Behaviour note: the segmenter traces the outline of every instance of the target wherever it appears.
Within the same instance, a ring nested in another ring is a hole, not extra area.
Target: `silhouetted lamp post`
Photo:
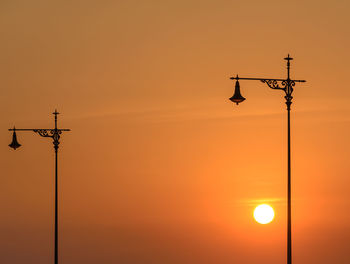
[[[9,131],[13,131],[13,138],[11,144],[8,145],[15,150],[21,146],[18,142],[17,139],[16,131],[32,131],[38,134],[43,137],[52,138],[55,152],[55,213],[54,220],[55,224],[54,251],[54,264],[58,264],[58,167],[57,169],[58,163],[58,150],[60,142],[59,141],[61,135],[63,131],[70,131],[70,129],[59,129],[57,126],[57,116],[59,113],[55,109],[54,116],[55,127],[50,129],[18,129],[14,127],[13,129],[9,129]]]
[[[285,59],[287,62],[287,79],[254,78],[242,78],[237,76],[235,77],[231,77],[232,80],[236,80],[235,89],[234,95],[229,99],[238,105],[246,99],[241,95],[240,91],[240,87],[239,80],[257,80],[267,84],[271,88],[277,90],[281,90],[285,92],[285,96],[287,108],[287,117],[288,115],[287,124],[287,139],[288,143],[287,156],[288,169],[287,200],[288,207],[287,212],[288,217],[287,224],[287,264],[292,264],[292,258],[291,219],[291,159],[290,120],[290,113],[292,101],[293,97],[292,96],[293,90],[296,83],[307,82],[304,80],[294,80],[290,79],[290,61],[294,59],[288,55]]]

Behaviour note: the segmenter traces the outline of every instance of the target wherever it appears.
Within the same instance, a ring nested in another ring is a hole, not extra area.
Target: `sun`
[[[271,222],[274,218],[275,214],[273,209],[270,205],[266,204],[261,204],[256,207],[254,211],[254,218],[258,223],[263,224],[267,224]]]

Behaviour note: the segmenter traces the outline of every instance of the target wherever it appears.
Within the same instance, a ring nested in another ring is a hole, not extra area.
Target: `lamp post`
[[[267,84],[271,89],[280,90],[285,91],[285,96],[287,108],[287,165],[288,169],[287,170],[287,219],[287,264],[292,264],[292,249],[291,226],[291,147],[290,124],[290,115],[292,100],[293,99],[292,94],[294,89],[293,87],[298,83],[307,82],[304,80],[296,80],[290,79],[290,61],[294,59],[288,55],[285,59],[287,62],[287,79],[256,78],[242,78],[237,76],[235,77],[231,77],[232,80],[236,80],[235,89],[234,95],[229,99],[238,105],[246,99],[241,95],[240,90],[239,80],[257,80]]]
[[[13,131],[13,138],[11,144],[8,145],[15,150],[21,146],[17,140],[16,131],[32,131],[38,134],[43,137],[52,138],[55,152],[55,203],[54,226],[54,264],[58,264],[58,150],[60,142],[59,141],[61,135],[63,131],[70,131],[70,129],[59,129],[57,126],[57,115],[59,114],[56,109],[53,114],[54,116],[55,127],[50,129],[18,129],[14,127],[13,129],[9,129],[9,131]]]

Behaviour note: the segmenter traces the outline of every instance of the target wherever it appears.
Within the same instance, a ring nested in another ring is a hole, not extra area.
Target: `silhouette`
[[[22,145],[18,143],[16,134],[15,130],[16,130],[14,126],[13,131],[13,138],[11,144],[8,145],[15,150],[21,146]]]
[[[304,80],[294,80],[290,79],[290,61],[294,59],[288,54],[287,58],[283,58],[287,61],[287,79],[278,79],[256,78],[241,78],[237,76],[235,77],[231,77],[232,80],[236,80],[235,91],[233,96],[228,99],[237,104],[244,101],[245,99],[240,92],[239,79],[244,80],[259,80],[264,83],[265,83],[272,89],[281,90],[285,92],[285,96],[287,108],[287,114],[288,118],[287,123],[287,130],[288,152],[287,156],[288,168],[288,190],[287,199],[288,207],[287,211],[288,215],[287,230],[287,264],[292,264],[292,255],[291,232],[291,160],[290,129],[290,111],[291,109],[293,88],[297,82],[307,82]]]
[[[54,113],[54,117],[55,127],[52,129],[17,129],[14,127],[13,129],[9,129],[9,131],[13,131],[13,136],[11,144],[8,145],[15,150],[21,146],[17,140],[16,131],[32,131],[38,134],[43,137],[52,138],[55,152],[55,214],[54,219],[55,224],[54,247],[54,264],[58,264],[58,188],[57,184],[58,180],[58,169],[57,171],[58,163],[58,150],[60,142],[59,141],[61,135],[63,131],[70,131],[70,129],[58,129],[57,124],[57,115],[59,114],[56,109]]]

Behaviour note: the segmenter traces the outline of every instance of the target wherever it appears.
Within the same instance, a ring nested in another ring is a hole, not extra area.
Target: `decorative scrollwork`
[[[52,137],[51,134],[50,136],[48,130],[44,129],[34,129],[33,131],[43,137]]]
[[[284,90],[286,85],[285,81],[281,81],[283,82],[281,83],[282,87],[280,87],[277,80],[271,79],[263,79],[261,80],[264,84],[265,82],[271,89],[275,89]]]
[[[60,143],[59,141],[60,137],[60,135],[62,132],[62,131],[55,129],[54,131],[53,129],[53,134],[52,139],[53,137],[53,143],[56,150],[56,152]]]
[[[50,133],[53,137],[55,134],[60,134],[58,135],[62,134],[62,131],[59,129],[52,129],[51,128]]]
[[[39,134],[40,136],[45,137],[49,137],[53,139],[53,143],[56,150],[57,150],[60,143],[59,141],[60,137],[61,133],[62,135],[62,130],[60,129],[33,129],[34,132]]]
[[[291,101],[292,97],[293,99],[292,94],[294,89],[292,88],[295,86],[295,82],[296,81],[292,80],[289,79],[282,82],[285,84],[285,88],[284,90],[286,94],[286,97],[287,101]]]

